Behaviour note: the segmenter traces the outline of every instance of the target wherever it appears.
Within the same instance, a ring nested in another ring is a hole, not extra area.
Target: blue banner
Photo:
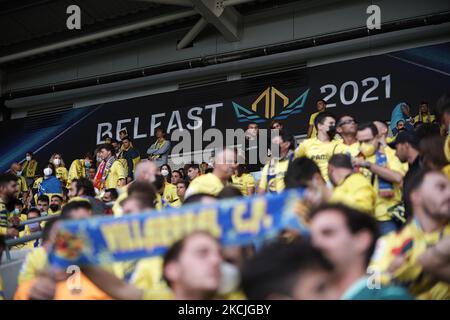
[[[172,208],[161,211],[154,211],[147,213],[127,215],[119,218],[107,217],[65,222],[61,224],[53,250],[49,256],[50,264],[55,267],[66,268],[70,265],[103,264],[164,254],[167,248],[179,239],[195,230],[205,230],[217,237],[224,246],[243,245],[276,237],[282,229],[290,228],[296,230],[303,234],[307,234],[308,230],[299,217],[298,210],[301,206],[304,190],[290,190],[279,194],[271,194],[246,198],[226,199],[208,205],[200,204],[187,205],[180,208]]]

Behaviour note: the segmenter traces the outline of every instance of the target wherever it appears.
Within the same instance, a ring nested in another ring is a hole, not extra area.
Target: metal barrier
[[[41,231],[31,234],[33,235],[28,235],[20,238],[10,239],[5,240],[5,253],[7,261],[11,261],[11,256],[9,248],[16,245],[22,244],[38,239],[42,237],[42,231]],[[51,215],[53,216],[49,216],[39,217],[23,221],[20,222],[19,226],[23,226],[36,222],[40,222],[53,220],[58,218],[60,216],[58,215]]]

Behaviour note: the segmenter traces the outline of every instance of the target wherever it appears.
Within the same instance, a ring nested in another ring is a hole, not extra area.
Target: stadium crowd
[[[377,121],[361,123],[350,114],[335,116],[327,110],[325,100],[317,101],[317,112],[311,115],[306,139],[298,143],[280,121],[273,122],[269,128],[280,130],[271,142],[279,148],[278,157],[268,153],[267,162],[237,164],[238,151],[225,147],[214,155],[211,162],[190,163],[174,170],[168,163],[170,142],[162,128],[156,130],[156,140],[146,151],[146,157],[135,148],[126,130],[120,132],[120,142],[110,137],[92,153],[87,153],[67,166],[62,153],[54,153],[46,164],[38,164],[32,152],[27,152],[25,162],[12,164],[9,171],[0,175],[0,241],[41,234],[36,239],[13,246],[10,250],[30,249],[19,273],[15,299],[382,299],[450,299],[450,95],[444,95],[437,103],[433,115],[426,101],[421,103],[415,117],[409,104],[401,103],[394,109],[390,122]],[[274,239],[243,246],[224,247],[209,233],[199,230],[185,236],[171,245],[163,256],[114,263],[106,266],[81,266],[81,285],[78,289],[67,286],[68,273],[49,270],[48,253],[53,248],[59,223],[68,220],[90,219],[105,215],[118,217],[196,203],[202,205],[231,198],[282,192],[291,188],[304,188],[305,199],[299,199],[298,216],[309,228],[309,237],[291,230],[284,230]],[[258,124],[250,123],[246,132],[246,140],[258,139]],[[24,224],[20,222],[41,217],[54,217],[50,219]]]

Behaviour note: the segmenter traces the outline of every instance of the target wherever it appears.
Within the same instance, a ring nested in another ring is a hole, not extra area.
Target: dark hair
[[[431,135],[433,136],[428,136],[422,139],[419,144],[419,151],[422,161],[423,165],[429,169],[441,169],[447,165],[448,165],[448,161],[445,155],[444,149],[445,143],[445,139],[439,135]]]
[[[170,181],[172,174],[172,169],[169,164],[166,163],[160,166],[160,172],[164,166],[167,167],[169,173],[168,174],[166,178],[165,177],[166,181],[170,183],[172,181]]]
[[[157,192],[163,187],[165,183],[165,179],[162,175],[158,174],[156,176],[155,174],[155,179],[153,183],[153,185],[156,191]]]
[[[249,260],[244,263],[242,270],[242,280],[241,284],[246,297],[251,300],[259,300],[268,299],[271,295],[288,296],[292,297],[294,288],[303,275],[308,271],[323,270],[329,272],[333,272],[333,266],[321,252],[320,250],[314,247],[310,243],[296,239],[294,242],[288,243],[278,241],[265,247]]]
[[[130,142],[131,142],[131,138],[128,136],[126,136],[121,139],[122,141],[127,140]]]
[[[62,208],[62,212],[61,213],[60,218],[64,220],[68,220],[72,219],[71,215],[72,211],[80,209],[84,209],[92,211],[92,206],[89,201],[79,200],[81,201],[72,201],[68,203]]]
[[[172,171],[172,176],[174,172],[175,174],[175,172],[179,174],[181,178],[182,176],[182,174],[181,174],[180,170],[177,169]]]
[[[309,182],[311,182],[314,176],[317,174],[321,175],[320,169],[314,161],[309,158],[305,157],[300,157],[291,162],[288,167],[287,171],[285,175],[284,180],[286,188],[297,188],[302,187],[304,188],[308,186]]]
[[[218,243],[218,240],[207,231],[200,230],[196,230],[187,235],[173,243],[164,255],[163,260],[163,279],[165,280],[169,287],[171,287],[171,282],[167,278],[165,273],[165,269],[168,264],[172,262],[177,261],[181,254],[187,241],[191,238],[197,235],[204,235],[209,237]]]
[[[316,105],[318,102],[322,102],[326,105],[327,104],[325,100],[323,99],[319,99],[316,101]]]
[[[426,105],[428,106],[430,104],[426,101],[421,101],[420,104],[421,105],[425,104]]]
[[[366,122],[358,126],[358,130],[356,131],[362,131],[368,128],[370,129],[374,138],[379,134],[378,130],[374,123],[372,122]]]
[[[218,197],[218,199],[225,199],[237,197],[241,197],[243,196],[240,190],[237,188],[233,186],[226,186],[219,192]]]
[[[284,127],[282,122],[279,120],[272,120],[270,124],[270,128],[274,128],[272,127],[277,123],[282,127]]]
[[[200,165],[195,163],[192,163],[187,165],[187,169],[193,168],[194,169],[200,170]]]
[[[62,202],[63,200],[62,196],[58,195],[60,194],[55,194],[53,195],[52,195],[50,199],[53,199],[55,197],[59,198]]]
[[[284,142],[290,142],[290,146],[289,149],[294,149],[295,147],[295,139],[293,135],[284,130],[279,130],[279,134],[278,134],[283,141]]]
[[[76,182],[77,193],[79,190],[83,189],[83,194],[86,196],[94,197],[96,196],[95,189],[93,184],[89,179],[82,177],[83,178],[76,179],[71,182]]]
[[[193,203],[200,202],[204,197],[217,199],[217,197],[211,194],[203,193],[197,193],[186,198],[184,202],[183,201],[183,205],[185,205]]]
[[[32,156],[33,158],[33,154],[34,155],[32,151],[28,151],[24,154],[28,154]]]
[[[92,161],[94,161],[94,157],[93,157],[92,153],[88,152],[86,153],[85,154],[84,159],[86,159],[86,158]]]
[[[420,141],[424,138],[431,136],[436,136],[434,135],[440,136],[440,128],[438,124],[434,123],[423,123],[421,126],[415,129],[415,132],[418,139]]]
[[[50,175],[55,176],[56,174],[56,169],[53,163],[49,162],[48,162],[44,168],[44,169],[48,167],[52,169],[52,174]]]
[[[364,230],[368,231],[372,235],[372,239],[371,244],[368,249],[366,253],[365,262],[367,267],[374,252],[376,244],[376,242],[380,235],[380,233],[377,222],[373,217],[367,214],[346,206],[342,204],[326,204],[318,207],[310,212],[309,217],[311,219],[325,211],[332,210],[340,213],[345,219],[348,227],[351,234],[355,234]]]
[[[330,117],[334,119],[336,119],[336,118],[332,113],[328,112],[322,112],[318,114],[314,121],[314,125],[317,131],[318,127],[318,124],[323,124],[325,122],[326,118]]]
[[[37,202],[41,201],[49,203],[50,201],[48,196],[44,194],[45,195],[41,195],[39,197],[38,195]]]
[[[165,130],[161,127],[157,127],[155,130],[155,132],[156,134],[156,131],[160,131],[163,135],[164,138],[166,135],[166,134]]]
[[[48,220],[47,220],[44,227],[42,231],[42,242],[47,242],[50,238],[51,231],[56,222],[59,221],[59,217],[57,216],[53,216],[56,218]]]
[[[344,168],[352,170],[353,168],[350,156],[349,156],[346,154],[334,154],[329,160],[329,165],[331,165],[337,168]]]
[[[116,200],[118,197],[118,193],[116,189],[114,188],[108,188],[110,189],[105,189],[105,193],[108,192],[111,194],[111,198],[114,200]]]
[[[445,174],[441,171],[424,168],[414,174],[409,181],[407,185],[407,187],[404,192],[406,196],[405,199],[405,207],[411,208],[412,210],[411,198],[411,194],[415,191],[420,188],[424,180],[427,175],[433,173],[441,175],[445,176],[443,175]]]
[[[177,182],[177,186],[179,184],[184,184],[185,188],[187,189],[189,186],[189,182],[184,180],[180,180],[182,181]]]
[[[33,212],[38,214],[40,217],[40,211],[35,207],[31,207],[33,208],[30,208],[27,214],[28,215]]]
[[[18,181],[18,177],[15,175],[11,173],[3,173],[1,174],[0,175],[0,186],[4,186],[11,182],[12,181],[16,182]]]
[[[101,145],[97,148],[97,151],[101,151],[103,149],[112,153],[114,152],[114,147],[112,145],[113,142],[111,138],[111,144],[105,143]]]
[[[438,118],[443,117],[441,116],[445,113],[449,113],[450,115],[450,93],[446,93],[441,96],[437,102],[436,107]]]
[[[128,189],[128,198],[135,198],[140,202],[142,207],[147,207],[154,208],[155,206],[156,195],[157,191],[152,184],[147,182],[135,181],[130,186]]]
[[[354,116],[349,114],[344,114],[340,116],[339,116],[336,121],[336,126],[340,126],[340,122],[341,123],[343,118],[346,117],[350,117],[354,120],[355,120]]]

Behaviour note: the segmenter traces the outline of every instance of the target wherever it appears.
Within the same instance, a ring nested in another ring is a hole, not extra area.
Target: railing
[[[36,240],[42,237],[42,231],[40,231],[33,233],[33,234],[22,237],[13,239],[7,239],[5,242],[5,253],[7,261],[11,261],[11,256],[9,248],[17,245],[26,243],[30,241]],[[50,216],[39,217],[31,219],[30,219],[23,221],[20,222],[19,226],[23,226],[36,222],[50,221],[59,217],[59,215],[54,215]]]

